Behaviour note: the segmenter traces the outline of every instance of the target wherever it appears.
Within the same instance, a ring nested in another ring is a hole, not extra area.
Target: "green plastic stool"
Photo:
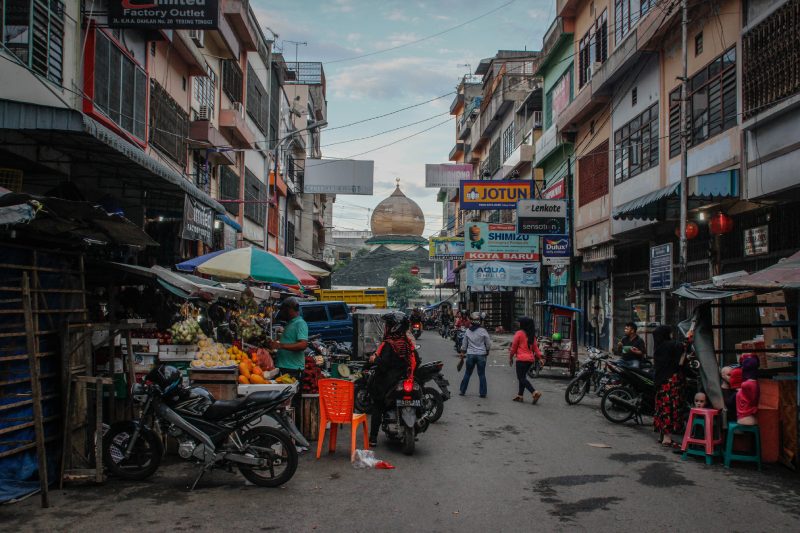
[[[758,466],[758,470],[761,471],[761,452],[760,433],[758,425],[741,425],[734,422],[729,422],[728,426],[725,453],[724,466],[729,469],[731,461],[752,462],[756,462]],[[755,437],[755,455],[747,455],[737,454],[733,452],[733,445],[734,435],[737,431],[741,433],[752,433]]]
[[[692,444],[687,444],[682,454],[682,459],[686,460],[688,455],[704,457],[707,465],[713,464],[713,458],[723,456],[722,452],[719,446],[715,445],[712,454],[707,454],[705,448],[700,446],[698,443],[690,443]],[[702,428],[701,434],[705,435],[705,419],[697,417],[699,418],[693,418],[691,427],[687,428],[686,435],[694,437],[695,432],[695,428]],[[719,432],[716,427],[711,431],[717,435],[717,441],[720,440],[718,434]],[[685,436],[684,440],[688,440]]]

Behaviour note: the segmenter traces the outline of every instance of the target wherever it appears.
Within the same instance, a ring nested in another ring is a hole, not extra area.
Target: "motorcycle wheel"
[[[440,419],[443,413],[444,405],[443,406],[444,401],[439,391],[430,387],[425,387],[423,390],[422,400],[425,413],[430,423],[434,423]]]
[[[583,376],[580,376],[572,380],[568,385],[565,391],[565,399],[567,404],[572,405],[578,404],[584,397],[588,391],[589,387],[589,379]]]
[[[414,429],[410,427],[404,427],[403,446],[402,450],[405,455],[413,455],[415,447],[415,438]]]
[[[610,422],[620,424],[625,422],[634,417],[635,411],[625,406],[615,404],[613,400],[616,399],[623,400],[627,402],[634,402],[634,395],[627,387],[616,387],[608,390],[601,400],[601,412]]]
[[[143,480],[154,474],[160,464],[162,453],[161,439],[152,430],[145,428],[141,429],[130,458],[125,460],[124,456],[129,441],[135,430],[135,426],[132,420],[113,424],[104,437],[103,452],[103,460],[109,471],[114,475],[124,479],[135,480]]]
[[[279,456],[269,466],[261,468],[239,465],[238,467],[243,476],[253,484],[265,487],[276,487],[288,482],[293,476],[298,466],[298,457],[296,448],[290,437],[280,430],[269,427],[256,427],[243,434],[242,440],[246,448],[251,445],[263,448],[271,448]],[[279,473],[275,467],[282,467]],[[251,456],[254,452],[247,451]]]
[[[356,393],[354,399],[354,409],[356,413],[360,413],[367,414],[370,412],[370,403],[368,391],[365,389],[356,389]]]

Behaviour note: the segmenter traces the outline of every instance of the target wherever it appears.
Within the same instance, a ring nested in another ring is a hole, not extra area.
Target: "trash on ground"
[[[372,450],[357,450],[353,453],[352,460],[353,468],[365,468],[388,469],[390,470],[395,468],[392,464],[378,459]]]

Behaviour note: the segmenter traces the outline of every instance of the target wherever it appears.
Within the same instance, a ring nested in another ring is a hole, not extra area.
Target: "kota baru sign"
[[[516,207],[518,201],[532,198],[532,181],[510,181],[470,180],[461,182],[460,191],[460,207],[462,210],[511,209]]]
[[[561,234],[566,234],[566,214],[567,212],[566,201],[562,200],[521,200],[517,205],[517,227],[519,233],[544,235]]]
[[[541,268],[540,263],[532,262],[522,262],[518,263],[495,261],[475,262],[467,263],[467,285],[474,290],[480,290],[495,287],[540,287],[540,274]]]
[[[183,224],[181,238],[185,240],[192,240],[201,241],[210,246],[213,245],[214,210],[187,195],[185,197]]]
[[[431,237],[429,240],[429,259],[433,261],[437,261],[460,260],[464,258],[464,251],[465,243],[463,238],[457,237]]]
[[[218,19],[219,13],[218,0],[108,0],[108,26],[115,28],[185,29],[216,29],[218,25]]]
[[[495,224],[476,222],[466,224],[464,242],[464,259],[468,261],[539,261],[539,240],[537,236],[517,234],[514,224]]]

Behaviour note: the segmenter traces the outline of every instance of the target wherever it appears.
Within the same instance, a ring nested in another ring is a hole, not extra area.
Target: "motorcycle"
[[[453,335],[454,347],[456,352],[460,352],[462,349],[464,338],[466,334],[467,328],[462,326],[457,329],[453,331]]]
[[[441,361],[432,361],[421,365],[416,369],[415,376],[422,387],[423,395],[423,404],[425,415],[432,424],[440,419],[443,413],[444,406],[444,402],[450,399],[451,395],[448,388],[449,382],[441,372],[445,363]],[[438,386],[439,390],[424,385],[430,381],[432,381]]]
[[[608,361],[607,365],[608,369],[617,374],[621,384],[607,389],[601,399],[601,411],[608,420],[614,423],[623,423],[633,418],[636,423],[643,424],[642,416],[653,416],[655,407],[655,387],[652,370],[644,368],[632,368]]]
[[[421,321],[415,321],[411,322],[411,331],[415,339],[419,339],[422,333],[423,326]]]
[[[230,473],[235,465],[246,479],[257,486],[276,487],[285,483],[294,475],[299,460],[293,440],[302,446],[309,447],[308,443],[288,416],[286,410],[294,393],[290,385],[280,391],[256,392],[242,398],[227,401],[217,400],[203,387],[183,387],[180,372],[174,368],[161,364],[131,388],[132,399],[140,408],[139,418],[112,424],[104,436],[103,447],[103,459],[111,473],[125,479],[138,480],[146,479],[158,470],[163,452],[161,435],[167,434],[178,440],[178,456],[199,465],[200,471],[189,490],[194,489],[204,474],[215,468],[226,468]],[[255,426],[265,415],[273,418],[281,428]]]
[[[565,393],[565,399],[567,404],[572,405],[577,405],[592,388],[597,395],[602,396],[606,388],[619,384],[619,378],[607,371],[604,367],[604,362],[609,359],[609,354],[602,352],[596,348],[589,348],[588,360],[581,366],[576,375],[567,386]]]

